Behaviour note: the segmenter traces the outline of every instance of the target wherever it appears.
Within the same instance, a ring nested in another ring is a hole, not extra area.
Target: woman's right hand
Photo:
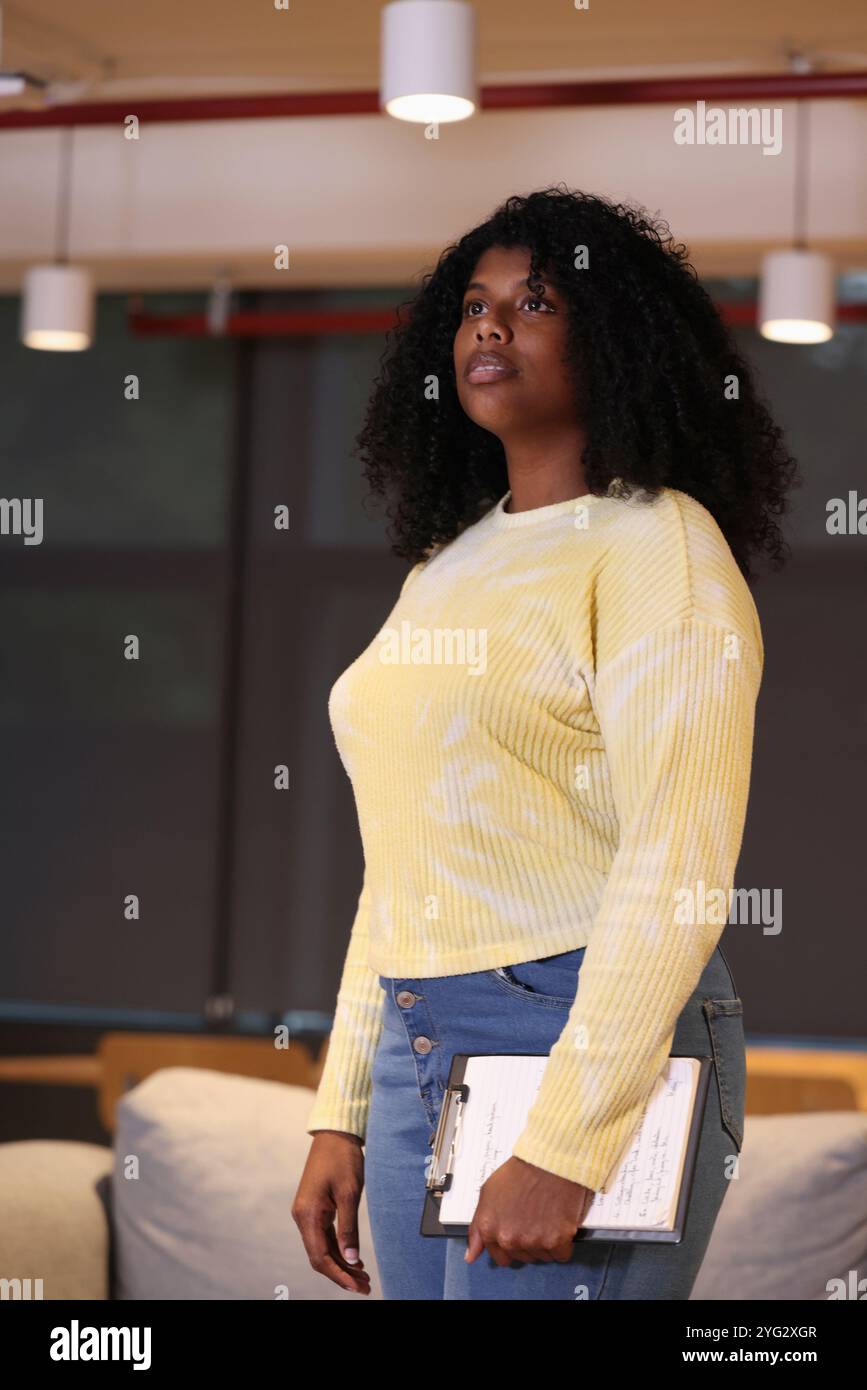
[[[370,1277],[359,1257],[358,1210],[364,1179],[364,1162],[361,1138],[352,1134],[322,1129],[314,1133],[311,1147],[292,1207],[292,1216],[298,1226],[311,1267],[345,1289],[365,1294],[370,1294]],[[337,1218],[336,1233],[334,1225],[335,1214]]]

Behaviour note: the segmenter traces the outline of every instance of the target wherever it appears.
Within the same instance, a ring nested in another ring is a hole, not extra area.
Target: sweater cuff
[[[527,1128],[513,1147],[512,1155],[544,1170],[585,1186],[593,1192],[606,1191],[605,1184],[613,1172],[614,1162],[608,1156],[608,1151],[597,1147],[595,1151],[573,1147],[563,1150],[555,1149]]]
[[[331,1130],[355,1135],[364,1141],[369,1109],[369,1099],[365,1098],[346,1102],[342,1105],[327,1104],[325,1099],[316,1098],[304,1131],[310,1135],[319,1130]]]

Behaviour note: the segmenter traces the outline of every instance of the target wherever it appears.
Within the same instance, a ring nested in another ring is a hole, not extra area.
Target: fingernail
[[[359,1259],[359,1251],[355,1248],[346,1248],[344,1254],[347,1262],[355,1264]]]

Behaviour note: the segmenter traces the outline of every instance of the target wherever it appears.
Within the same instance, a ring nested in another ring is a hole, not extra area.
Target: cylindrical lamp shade
[[[464,0],[393,0],[382,9],[381,32],[381,73],[380,104],[390,115],[403,120],[427,124],[452,122],[464,119],[473,114],[477,104],[475,68],[475,15],[472,6]]]
[[[42,350],[70,351],[86,349],[92,341],[94,321],[94,299],[90,274],[82,267],[63,264],[52,264],[32,267],[25,274],[21,311],[21,339],[26,346]]]
[[[826,254],[804,250],[786,250],[768,253],[763,259],[760,291],[759,330],[762,336],[774,341],[802,344],[826,342],[833,336],[835,319],[835,286],[832,262]]]

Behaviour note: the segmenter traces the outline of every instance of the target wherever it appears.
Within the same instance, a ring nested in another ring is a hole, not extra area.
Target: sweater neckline
[[[589,492],[574,498],[514,513],[505,512],[504,508],[511,495],[510,489],[498,501],[492,510],[493,525],[500,529],[506,529],[525,526],[563,515],[574,513],[577,504],[591,505],[604,501],[605,497]]]

